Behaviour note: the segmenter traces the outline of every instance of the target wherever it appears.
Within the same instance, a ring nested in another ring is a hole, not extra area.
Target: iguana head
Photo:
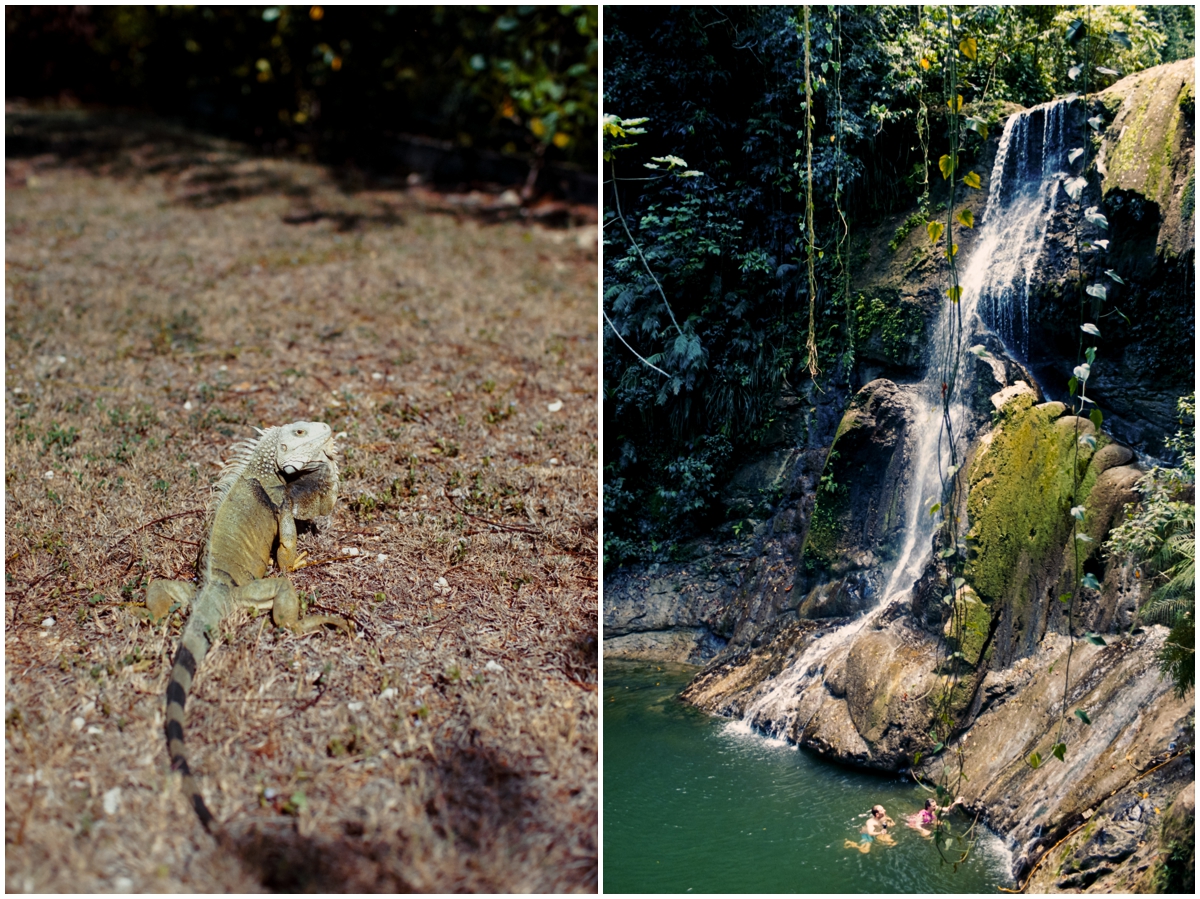
[[[316,468],[329,462],[331,457],[336,453],[331,429],[326,423],[299,421],[278,428],[278,444],[276,450],[276,464],[279,471],[289,475]]]

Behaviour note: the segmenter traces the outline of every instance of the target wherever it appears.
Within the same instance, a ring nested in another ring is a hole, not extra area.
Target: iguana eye
[[[294,433],[298,436],[304,436],[306,432],[304,429],[296,429]]]

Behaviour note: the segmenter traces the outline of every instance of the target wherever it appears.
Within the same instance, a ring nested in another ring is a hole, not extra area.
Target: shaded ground
[[[430,195],[338,185],[317,166],[244,157],[235,145],[189,138],[179,145],[151,136],[96,152],[51,152],[9,160],[6,175],[6,889],[20,891],[518,891],[593,890],[597,887],[596,227],[558,230],[429,212]],[[292,576],[313,603],[357,622],[357,640],[331,632],[297,638],[245,613],[233,617],[200,672],[188,708],[188,752],[210,806],[230,834],[227,850],[205,834],[169,772],[163,732],[163,692],[182,619],[151,627],[140,604],[150,577],[190,578],[208,492],[226,448],[252,429],[299,419],[326,420],[341,437],[343,488],[329,530],[300,538],[315,563]]]

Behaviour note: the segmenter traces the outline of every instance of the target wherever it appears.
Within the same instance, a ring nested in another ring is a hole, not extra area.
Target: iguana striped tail
[[[215,596],[207,602],[197,601],[192,616],[184,630],[175,658],[166,693],[166,733],[171,769],[182,774],[182,790],[189,798],[203,826],[211,833],[214,817],[205,804],[185,756],[184,737],[185,706],[197,669],[209,651],[210,643],[205,615],[197,613],[212,607]]]

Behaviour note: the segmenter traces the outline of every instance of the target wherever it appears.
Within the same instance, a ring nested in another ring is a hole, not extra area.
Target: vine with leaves
[[[942,600],[949,608],[949,642],[960,648],[938,659],[938,668],[947,675],[934,703],[934,717],[930,737],[934,756],[946,749],[956,728],[955,698],[963,678],[965,658],[961,650],[968,625],[964,601],[966,548],[960,541],[960,510],[965,500],[952,410],[958,393],[963,347],[962,288],[957,267],[957,244],[954,239],[955,224],[969,229],[974,226],[973,214],[967,206],[955,211],[958,181],[968,188],[981,189],[983,183],[976,172],[961,173],[962,132],[965,127],[978,132],[986,139],[986,124],[962,115],[964,101],[959,86],[959,59],[976,62],[979,42],[972,36],[959,36],[960,23],[951,6],[944,11],[946,44],[943,68],[943,94],[948,112],[948,152],[939,158],[939,169],[948,187],[945,222],[929,220],[926,232],[935,247],[944,235],[946,240],[941,256],[946,260],[947,298],[940,356],[935,361],[939,375],[940,415],[937,450],[940,497],[928,514],[942,514],[940,556],[947,569],[948,591]],[[944,862],[956,865],[966,860],[975,845],[975,824],[960,838],[964,844],[954,859],[946,856],[954,842],[947,823],[939,818],[932,842]],[[944,763],[934,788],[943,803],[958,792],[965,780],[965,755],[961,743],[952,749],[956,771]],[[921,56],[922,70],[932,68],[926,56]],[[914,756],[914,766],[920,762],[920,752]]]
[[[803,5],[804,53],[804,96],[806,175],[805,212],[805,230],[808,294],[809,304],[806,349],[808,354],[807,367],[810,377],[815,381],[819,371],[815,331],[815,312],[816,290],[815,261],[816,246],[814,220],[812,142],[813,122],[812,105],[813,95],[810,65],[811,51],[811,35],[809,5]]]

